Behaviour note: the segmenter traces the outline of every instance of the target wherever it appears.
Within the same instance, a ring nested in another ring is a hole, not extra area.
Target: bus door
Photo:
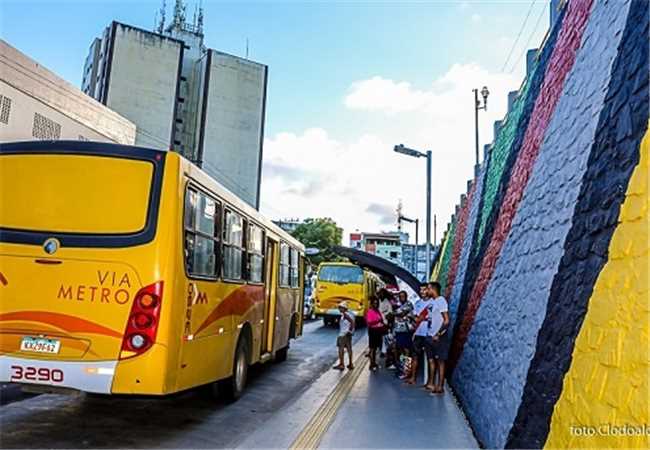
[[[264,281],[265,287],[264,326],[262,332],[262,343],[261,348],[262,354],[273,352],[273,339],[275,328],[275,321],[277,294],[278,260],[278,243],[270,239],[267,239],[266,256],[265,277]]]

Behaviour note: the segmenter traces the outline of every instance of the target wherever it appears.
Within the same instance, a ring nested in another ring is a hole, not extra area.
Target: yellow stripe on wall
[[[618,227],[614,232],[609,248],[609,259],[596,282],[583,325],[577,338],[570,368],[564,379],[563,390],[554,410],[550,431],[545,448],[650,448],[649,390],[650,364],[650,299],[648,268],[649,253],[648,236],[650,231],[648,217],[650,202],[648,192],[650,133],[646,133],[641,145],[641,159],[631,178],[624,203],[621,208]]]

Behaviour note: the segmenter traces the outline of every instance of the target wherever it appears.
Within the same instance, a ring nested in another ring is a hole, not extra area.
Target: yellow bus
[[[0,146],[0,381],[107,394],[140,394],[163,395],[210,383],[220,394],[235,400],[242,394],[250,364],[285,360],[290,340],[302,334],[303,286],[303,246],[177,153],[103,143],[67,141],[7,143]]]
[[[322,318],[326,327],[334,324],[339,318],[338,304],[343,301],[347,302],[350,309],[361,323],[369,307],[369,298],[386,284],[375,274],[356,265],[346,262],[326,262],[319,265],[314,297],[315,301],[314,308],[315,316]]]

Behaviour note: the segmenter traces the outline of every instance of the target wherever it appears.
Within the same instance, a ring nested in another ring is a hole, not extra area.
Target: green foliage
[[[342,260],[331,249],[332,246],[341,245],[342,239],[342,231],[331,218],[311,218],[305,220],[302,224],[298,225],[292,235],[308,248],[318,248],[319,254],[308,256],[309,260],[315,265],[325,261],[337,261]]]

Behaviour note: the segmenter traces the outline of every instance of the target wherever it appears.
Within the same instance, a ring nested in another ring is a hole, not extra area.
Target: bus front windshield
[[[319,281],[341,284],[346,284],[350,283],[355,284],[363,284],[363,270],[356,266],[322,266],[319,272]]]

